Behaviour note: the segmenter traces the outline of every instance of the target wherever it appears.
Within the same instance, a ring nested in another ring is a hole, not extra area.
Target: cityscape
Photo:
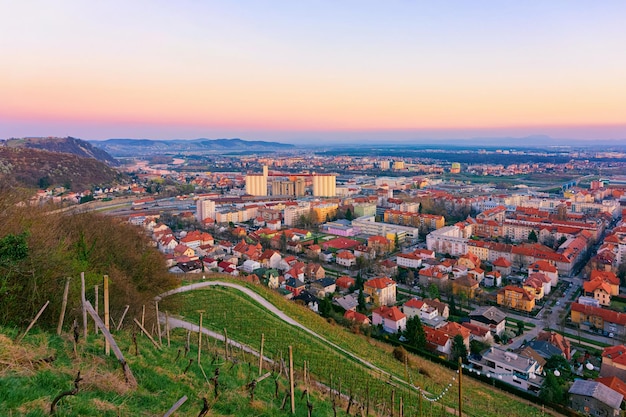
[[[544,417],[626,417],[626,121],[624,110],[626,60],[624,53],[626,2],[608,1],[595,4],[556,0],[549,2],[301,2],[244,0],[240,2],[60,2],[6,2],[0,6],[0,46],[6,65],[0,66],[0,416],[177,416]]]

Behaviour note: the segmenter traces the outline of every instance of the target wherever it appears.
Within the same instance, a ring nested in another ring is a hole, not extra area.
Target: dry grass
[[[20,375],[33,375],[37,369],[49,365],[44,359],[48,358],[55,353],[48,348],[47,341],[33,345],[23,343],[17,344],[5,335],[0,334],[0,378],[10,373]]]

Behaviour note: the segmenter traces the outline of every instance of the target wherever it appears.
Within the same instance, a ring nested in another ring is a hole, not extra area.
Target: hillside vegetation
[[[68,153],[53,152],[44,150],[16,147],[0,146],[0,181],[15,183],[22,186],[34,188],[46,188],[52,186],[63,186],[74,191],[81,191],[91,188],[96,185],[102,186],[123,183],[128,179],[125,175],[101,161]]]
[[[175,280],[167,273],[162,255],[150,245],[149,239],[136,228],[116,219],[91,213],[71,215],[53,214],[41,208],[24,205],[27,194],[5,184],[0,186],[0,323],[22,325],[32,319],[36,312],[49,300],[50,304],[40,320],[43,324],[54,325],[59,315],[66,278],[70,278],[70,294],[68,306],[68,319],[74,319],[79,303],[80,273],[85,272],[88,299],[94,300],[94,285],[101,284],[104,274],[110,277],[111,305],[111,315],[120,314],[126,304],[130,306],[129,314],[135,314],[158,293],[175,285]]]
[[[97,147],[86,141],[71,137],[34,137],[30,138],[10,139],[4,141],[4,146],[15,148],[29,148],[76,155],[83,158],[92,158],[108,164],[108,165],[115,166],[119,165],[119,162],[105,151]]]

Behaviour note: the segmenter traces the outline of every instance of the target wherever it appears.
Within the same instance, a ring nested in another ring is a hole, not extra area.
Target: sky
[[[626,143],[626,1],[595,2],[570,0],[486,1],[335,0],[303,1],[118,0],[96,1],[70,0],[0,0],[0,138],[31,136],[72,136],[90,140],[113,138],[181,139],[238,137],[250,140],[275,140],[290,143],[434,140],[479,137],[544,135],[581,140],[614,140]]]

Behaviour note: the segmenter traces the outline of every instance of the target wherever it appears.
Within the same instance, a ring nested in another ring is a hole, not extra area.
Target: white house
[[[244,262],[241,268],[244,272],[251,273],[255,270],[261,268],[261,264],[257,261],[256,261],[249,259],[245,261]]]
[[[399,310],[396,306],[389,307],[385,306],[382,306],[372,311],[372,324],[376,326],[380,324],[386,332],[393,333],[397,333],[403,331],[406,326],[406,315]]]
[[[414,268],[416,269],[422,267],[422,257],[417,255],[414,253],[408,253],[406,254],[401,254],[397,255],[396,260],[397,265],[401,267],[410,268]]]

